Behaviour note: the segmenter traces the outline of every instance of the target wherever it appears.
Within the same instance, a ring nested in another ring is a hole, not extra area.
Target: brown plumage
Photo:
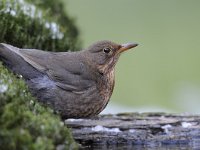
[[[138,45],[134,43],[122,44],[122,45],[114,43],[110,41],[101,41],[92,45],[83,51],[75,52],[49,52],[33,49],[20,49],[7,44],[0,44],[0,59],[3,63],[6,66],[15,73],[22,75],[29,87],[31,92],[39,101],[52,107],[55,111],[60,113],[63,118],[77,118],[94,116],[100,113],[106,106],[112,94],[114,86],[114,67],[122,51],[123,52]]]

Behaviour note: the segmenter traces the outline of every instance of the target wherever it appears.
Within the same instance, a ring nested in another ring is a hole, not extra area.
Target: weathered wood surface
[[[65,124],[72,129],[72,132],[75,139],[77,141],[84,146],[95,147],[95,146],[106,149],[110,146],[115,148],[124,146],[129,149],[143,146],[144,147],[157,147],[174,146],[176,147],[184,145],[184,147],[195,148],[200,148],[200,115],[192,115],[182,114],[182,115],[159,113],[123,113],[125,114],[109,115],[101,115],[95,118],[89,119],[69,119],[65,120]]]

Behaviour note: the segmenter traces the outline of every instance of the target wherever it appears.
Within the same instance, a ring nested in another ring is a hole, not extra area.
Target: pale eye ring
[[[111,50],[111,48],[104,48],[103,51],[105,53],[109,53]]]

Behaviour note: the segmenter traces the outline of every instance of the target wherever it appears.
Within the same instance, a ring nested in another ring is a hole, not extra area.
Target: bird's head
[[[113,42],[109,41],[99,41],[88,47],[85,52],[86,52],[88,56],[91,61],[89,62],[95,64],[96,67],[94,68],[98,68],[99,71],[104,74],[105,73],[112,70],[117,62],[118,59],[121,53],[132,48],[136,47],[139,44],[133,43],[121,44],[117,44]]]

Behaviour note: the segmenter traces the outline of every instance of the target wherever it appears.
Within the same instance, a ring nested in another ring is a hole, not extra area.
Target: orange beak
[[[119,50],[117,51],[120,53],[128,50],[137,46],[139,45],[136,43],[125,43],[127,44],[122,44]]]

